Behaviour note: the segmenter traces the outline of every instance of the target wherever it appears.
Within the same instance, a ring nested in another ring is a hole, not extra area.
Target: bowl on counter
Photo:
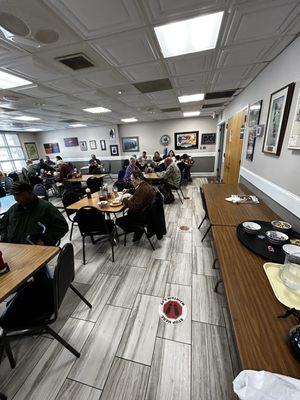
[[[266,236],[270,243],[277,245],[281,245],[288,241],[289,239],[289,237],[284,233],[279,231],[271,230],[266,232]]]
[[[289,223],[284,221],[277,220],[273,220],[275,221],[271,221],[272,226],[278,230],[284,232],[285,232],[291,229],[292,227],[293,226]]]
[[[246,232],[247,233],[251,235],[255,235],[256,234],[260,231],[261,227],[260,225],[254,222],[248,221],[246,221],[242,223],[242,225]]]
[[[296,253],[300,253],[300,246],[299,246],[292,244],[286,244],[282,246],[282,248],[284,252],[286,255],[290,255]]]

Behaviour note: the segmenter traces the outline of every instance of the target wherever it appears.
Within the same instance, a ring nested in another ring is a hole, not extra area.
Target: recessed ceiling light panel
[[[198,116],[200,115],[200,111],[192,111],[188,112],[183,112],[183,116],[186,117],[193,117]]]
[[[126,118],[120,120],[125,123],[135,122],[139,121],[137,119],[132,117],[133,118]]]
[[[9,73],[2,71],[0,71],[0,89],[6,89],[13,88],[21,86],[32,84],[32,82]]]
[[[206,15],[202,15],[197,17],[164,25],[158,26],[154,28],[162,53],[165,58],[203,51],[215,48],[217,41],[222,20],[224,12],[220,12]]]
[[[203,100],[204,98],[204,94],[202,93],[197,93],[199,94],[187,95],[179,96],[178,98],[180,103],[194,102]]]
[[[40,118],[36,117],[28,116],[25,115],[21,116],[12,118],[15,120],[26,121],[33,121],[40,120]]]
[[[74,124],[70,124],[69,127],[74,128],[82,127],[86,127],[88,125],[79,123],[72,123]]]
[[[111,110],[103,107],[94,107],[90,108],[86,108],[82,110],[88,112],[93,113],[102,113],[111,112]]]

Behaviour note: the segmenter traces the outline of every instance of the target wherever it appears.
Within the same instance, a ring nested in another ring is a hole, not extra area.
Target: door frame
[[[217,170],[219,162],[219,158],[221,157],[221,164],[220,179],[222,182],[223,174],[224,158],[224,154],[226,142],[227,132],[228,120],[224,119],[217,124],[217,133],[216,144],[215,157],[214,174],[216,178],[217,176]],[[223,123],[225,128],[224,130],[223,139],[223,145],[219,153],[219,148],[221,140],[220,131],[220,127]]]

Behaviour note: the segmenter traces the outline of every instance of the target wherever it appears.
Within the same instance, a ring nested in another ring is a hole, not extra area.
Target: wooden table
[[[15,199],[13,195],[10,195],[0,198],[0,215],[4,214],[10,207],[16,203]]]
[[[68,179],[69,182],[76,183],[86,182],[89,178],[102,178],[107,174],[89,174],[85,175],[80,176],[82,177],[76,178],[72,178]]]
[[[0,276],[0,302],[4,300],[27,280],[39,269],[52,259],[59,251],[59,247],[42,246],[4,243],[0,243],[0,249],[2,252],[4,261],[9,265],[10,271]]]
[[[292,317],[283,320],[276,317],[285,313],[286,308],[276,299],[262,266],[266,261],[250,251],[238,240],[235,227],[213,226],[212,231],[220,265],[233,327],[243,369],[264,370],[279,373],[300,379],[300,363],[293,358],[287,343],[287,336],[290,328],[296,324],[296,320]]]
[[[96,192],[92,194],[92,198],[90,200],[86,197],[83,198],[67,207],[67,209],[76,210],[77,210],[85,206],[93,206],[100,210],[101,211],[107,213],[117,213],[124,210],[125,207],[123,203],[119,206],[116,206],[112,207],[108,203],[106,207],[100,208],[99,204],[99,196],[98,192]]]
[[[155,172],[151,172],[153,173],[145,173],[143,174],[146,180],[157,180],[155,181],[159,180],[164,179]]]
[[[240,224],[241,222],[249,220],[258,220],[271,221],[279,218],[277,214],[272,211],[264,202],[259,199],[260,203],[258,204],[236,204],[226,201],[225,198],[229,197],[233,194],[253,194],[243,185],[213,184],[203,184],[203,189],[207,205],[208,214],[211,225],[236,226]]]

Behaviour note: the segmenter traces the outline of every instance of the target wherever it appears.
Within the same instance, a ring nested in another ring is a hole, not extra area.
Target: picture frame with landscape
[[[199,137],[199,131],[190,131],[188,132],[178,132],[174,133],[175,139],[175,150],[185,150],[198,149]]]
[[[123,152],[139,152],[139,138],[137,137],[123,137],[122,140],[122,146]]]
[[[259,124],[262,106],[263,100],[261,100],[249,106],[248,117],[248,126],[251,127],[252,127]]]
[[[292,99],[295,85],[295,83],[291,83],[285,86],[278,90],[274,92],[270,95],[270,100],[267,121],[265,132],[263,148],[264,153],[272,154],[278,156],[280,155],[282,145],[284,137],[289,114]]]
[[[288,145],[288,149],[291,150],[300,150],[300,92],[299,90],[297,101],[295,112],[289,139]]]
[[[26,151],[28,159],[34,160],[38,160],[39,158],[39,156],[36,144],[35,142],[25,142],[24,144]]]

